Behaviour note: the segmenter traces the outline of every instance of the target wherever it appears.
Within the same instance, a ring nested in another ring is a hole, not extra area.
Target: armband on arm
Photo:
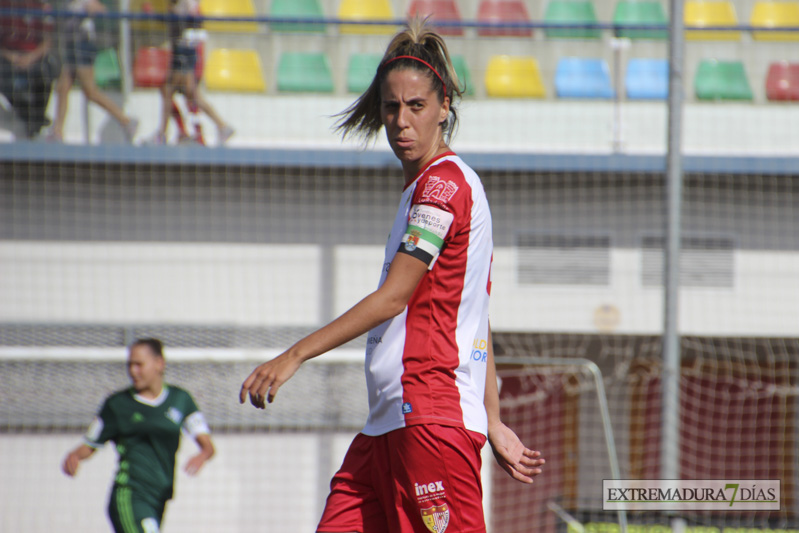
[[[206,434],[210,434],[210,429],[203,415],[200,411],[196,411],[184,419],[183,428],[190,435],[195,438],[199,435]]]
[[[454,219],[453,214],[438,208],[422,204],[412,205],[409,217],[409,224],[403,237],[398,252],[408,254],[421,260],[431,268],[444,245],[444,240]]]

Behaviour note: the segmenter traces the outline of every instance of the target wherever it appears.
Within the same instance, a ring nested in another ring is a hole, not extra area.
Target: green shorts
[[[165,509],[165,502],[155,505],[139,496],[128,487],[120,486],[115,486],[111,493],[108,510],[109,517],[116,533],[159,533],[161,523]]]

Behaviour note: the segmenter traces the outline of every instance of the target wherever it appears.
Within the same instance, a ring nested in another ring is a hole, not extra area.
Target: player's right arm
[[[253,406],[264,409],[266,403],[272,402],[280,386],[293,376],[302,363],[348,342],[401,313],[405,309],[419,282],[428,270],[428,264],[408,254],[398,253],[393,259],[385,281],[376,291],[370,294],[334,321],[304,338],[276,358],[257,367],[243,383],[240,393],[240,402],[244,403],[248,396]]]
[[[88,458],[95,452],[96,449],[86,444],[82,444],[68,453],[63,462],[62,467],[63,472],[70,477],[74,477],[77,472],[80,462]]]

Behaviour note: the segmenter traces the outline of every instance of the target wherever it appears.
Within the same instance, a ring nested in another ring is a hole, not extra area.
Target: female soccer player
[[[364,430],[356,436],[332,485],[317,532],[485,532],[479,453],[487,438],[500,465],[515,479],[530,484],[544,462],[539,453],[525,447],[515,433],[500,421],[497,385],[488,318],[492,248],[492,226],[488,203],[478,175],[447,147],[458,117],[453,100],[462,94],[445,43],[425,22],[414,20],[390,42],[371,86],[343,114],[338,126],[341,132],[371,138],[384,126],[390,146],[402,165],[405,185],[387,245],[385,264],[378,289],[330,324],[304,338],[276,358],[257,367],[244,382],[239,397],[262,409],[305,361],[337,347],[367,332],[366,371],[370,410]]]
[[[119,455],[119,465],[110,498],[108,512],[115,531],[119,533],[151,533],[159,531],[167,501],[172,498],[176,454],[182,429],[193,436],[201,450],[186,463],[185,470],[189,475],[195,475],[214,454],[214,448],[206,421],[188,392],[176,386],[167,385],[163,378],[165,366],[162,343],[156,339],[142,339],[133,343],[129,350],[128,370],[133,386],[117,392],[108,397],[86,433],[83,443],[66,456],[61,469],[68,475],[75,476],[80,462],[91,456],[95,450],[109,440],[114,441]]]

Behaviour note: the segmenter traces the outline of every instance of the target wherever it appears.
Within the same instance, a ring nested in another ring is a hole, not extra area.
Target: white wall
[[[172,323],[289,326],[315,326],[321,322],[320,251],[316,246],[119,243],[60,243],[9,241],[0,243],[0,321],[46,323]],[[498,331],[553,331],[593,333],[599,331],[648,335],[661,331],[662,289],[644,286],[641,279],[641,249],[612,249],[610,281],[606,286],[529,285],[519,283],[516,273],[516,249],[499,246],[495,251],[491,308],[492,326]],[[680,294],[680,331],[685,334],[718,335],[795,336],[799,309],[799,254],[787,252],[736,250],[733,286],[720,288],[684,287]],[[376,288],[384,248],[378,246],[334,246],[333,311],[338,315]],[[598,322],[597,313],[610,305],[618,318],[611,324]]]

